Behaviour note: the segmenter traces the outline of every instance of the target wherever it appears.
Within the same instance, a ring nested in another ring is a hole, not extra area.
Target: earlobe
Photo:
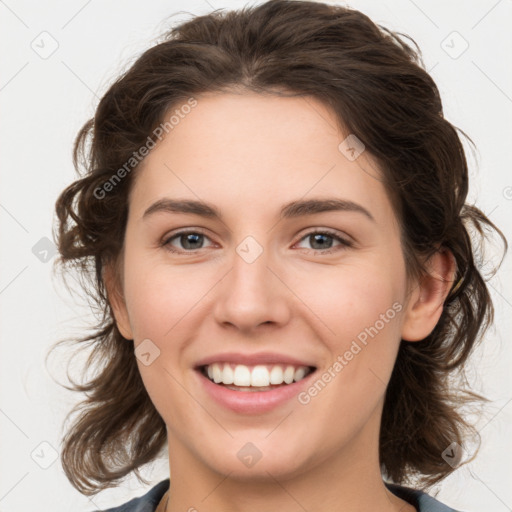
[[[133,336],[125,300],[121,288],[120,280],[112,264],[104,267],[102,274],[107,294],[108,300],[112,308],[117,326],[122,336],[128,340],[132,340]]]
[[[402,339],[408,341],[420,341],[426,338],[436,326],[443,311],[443,305],[452,287],[456,270],[456,263],[452,253],[447,249],[442,248],[432,255],[426,263],[428,273],[420,278],[411,293],[405,312],[402,327]]]

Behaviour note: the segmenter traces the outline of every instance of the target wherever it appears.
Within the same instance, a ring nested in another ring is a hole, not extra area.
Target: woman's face
[[[122,335],[135,341],[138,368],[151,399],[167,426],[172,469],[192,465],[242,478],[268,475],[292,477],[330,460],[347,470],[342,461],[374,462],[384,395],[407,319],[409,292],[398,224],[374,163],[360,145],[338,132],[333,114],[314,98],[288,98],[250,94],[208,95],[197,97],[197,104],[144,159],[131,193],[124,251],[122,287],[125,303],[114,307]]]

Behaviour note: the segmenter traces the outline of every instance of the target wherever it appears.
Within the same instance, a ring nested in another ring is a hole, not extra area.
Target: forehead
[[[271,95],[222,93],[196,96],[197,104],[179,117],[179,121],[148,155],[136,171],[137,176],[130,199],[130,208],[141,210],[156,200],[169,195],[202,199],[217,204],[243,206],[246,212],[268,210],[274,202],[277,208],[281,203],[311,196],[336,196],[361,202],[371,210],[376,218],[392,213],[377,165],[364,150],[357,158],[347,157],[347,133],[342,133],[333,112],[317,99],[310,97],[286,97]],[[165,118],[181,108],[176,104]]]

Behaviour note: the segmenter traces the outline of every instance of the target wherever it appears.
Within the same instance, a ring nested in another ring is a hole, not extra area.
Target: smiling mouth
[[[270,391],[280,387],[287,386],[300,381],[312,373],[317,368],[310,366],[271,364],[266,365],[262,364],[250,366],[241,364],[223,363],[215,363],[199,367],[200,372],[213,383],[235,391],[250,392]]]

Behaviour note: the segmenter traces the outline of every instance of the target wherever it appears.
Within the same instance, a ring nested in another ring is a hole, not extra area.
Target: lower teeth
[[[283,383],[283,384],[279,385],[265,386],[260,387],[246,386],[236,386],[232,385],[218,384],[223,386],[229,389],[237,391],[248,392],[268,391],[287,385]]]

